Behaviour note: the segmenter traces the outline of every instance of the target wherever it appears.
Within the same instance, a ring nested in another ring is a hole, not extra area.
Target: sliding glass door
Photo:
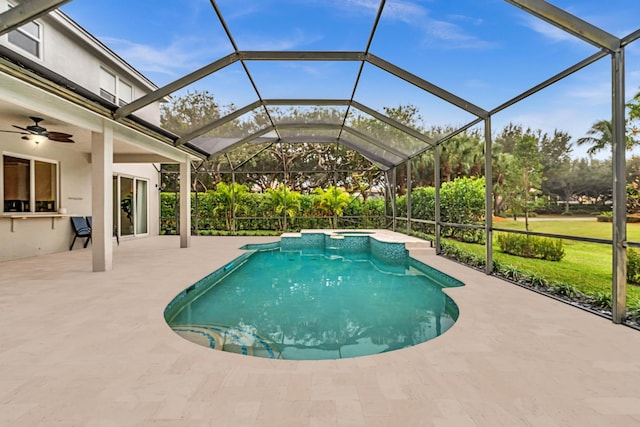
[[[114,197],[114,226],[119,236],[132,236],[148,234],[148,181],[143,179],[118,175],[114,177],[113,189]]]
[[[135,219],[135,234],[148,234],[148,182],[145,180],[136,179],[136,188]]]

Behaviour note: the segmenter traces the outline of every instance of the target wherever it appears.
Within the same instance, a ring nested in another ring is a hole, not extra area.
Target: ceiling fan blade
[[[33,133],[33,132],[26,128],[21,127],[16,125],[12,125],[13,127],[21,130],[26,132],[30,134]]]
[[[64,133],[53,132],[49,132],[48,137],[48,139],[55,142],[68,143],[73,143],[75,142],[71,139],[72,135]]]
[[[0,130],[0,132],[10,133],[23,134],[25,135],[29,133],[25,132],[22,132],[9,130]]]
[[[69,143],[73,143],[75,142],[71,139],[73,135],[63,132],[47,131],[47,129],[41,126],[39,126],[39,122],[43,121],[43,118],[34,117],[30,117],[35,123],[34,125],[30,125],[25,128],[15,125],[11,125],[23,132],[14,131],[10,131],[0,130],[0,132],[4,132],[15,133],[26,135],[21,138],[29,141],[31,135],[36,136],[41,136],[46,137],[50,140],[56,142]]]
[[[47,131],[47,136],[48,134],[49,138],[53,137],[60,138],[71,138],[73,135],[67,133],[51,131]]]
[[[55,139],[49,138],[49,140],[53,142],[66,143],[73,143],[76,142],[70,139]]]

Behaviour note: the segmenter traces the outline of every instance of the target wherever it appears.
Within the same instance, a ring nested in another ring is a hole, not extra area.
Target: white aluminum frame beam
[[[240,60],[253,61],[361,61],[365,60],[365,53],[358,51],[239,51]]]
[[[256,101],[241,108],[223,117],[213,121],[190,133],[180,137],[174,144],[178,147],[200,136],[261,106],[296,106],[300,105],[307,106],[351,106],[419,140],[430,145],[426,149],[433,148],[437,142],[432,138],[419,132],[414,129],[392,119],[356,101],[351,101],[343,99],[267,99],[262,101]],[[409,158],[408,154],[398,151],[378,140],[347,126],[327,123],[281,123],[269,128],[275,131],[279,128],[317,128],[321,129],[334,128],[344,130],[377,146],[405,160]],[[228,152],[230,148],[240,145],[240,141],[220,151]],[[252,140],[245,141],[246,137],[242,142],[248,142]]]
[[[607,56],[609,52],[602,50],[566,69],[537,85],[495,108],[490,111],[490,115],[493,115],[530,96],[551,85],[580,70]]]
[[[397,66],[370,53],[365,56],[367,62],[405,81],[446,101],[480,118],[485,118],[489,115],[487,111],[423,79]]]
[[[359,153],[368,160],[373,163],[379,166],[383,166],[388,170],[394,167],[393,163],[392,163],[385,159],[372,153],[368,152],[357,147],[354,143],[343,137],[341,137],[338,143]]]
[[[345,99],[265,99],[263,101],[264,105],[271,106],[348,106],[350,101]]]
[[[301,122],[299,123],[286,123],[277,125],[278,128],[287,129],[334,129],[339,130],[343,129],[347,132],[365,141],[406,161],[410,157],[406,154],[396,150],[392,147],[387,146],[384,143],[357,130],[340,124],[330,123],[309,123]],[[355,150],[361,153],[363,151]],[[302,135],[300,139],[304,139]]]
[[[357,109],[401,131],[432,146],[432,147],[436,145],[436,141],[432,138],[391,118],[356,101],[352,101],[352,106]]]
[[[164,86],[146,95],[141,97],[126,105],[117,109],[114,114],[115,120],[125,117],[142,108],[167,96],[176,91],[185,87],[194,82],[220,70],[238,61],[239,57],[237,53],[232,53],[211,63]]]
[[[587,22],[544,0],[505,0],[505,1],[524,10],[530,14],[551,24],[599,48],[613,52],[617,50],[621,47],[621,40],[617,37]]]
[[[179,146],[184,144],[214,129],[240,117],[241,116],[263,105],[260,101],[256,101],[225,116],[215,120],[177,139],[174,145]]]
[[[405,153],[398,151],[393,148],[388,146],[374,138],[348,126],[340,126],[344,131],[353,135],[368,142],[373,145],[390,153],[397,157],[401,158],[403,162],[409,159],[410,156]]]
[[[18,5],[0,13],[0,35],[7,33],[52,11],[69,2],[71,0],[22,0]]]
[[[228,152],[237,147],[246,143],[248,143],[272,131],[275,131],[275,128],[272,126],[268,126],[264,128],[250,135],[249,135],[233,144],[230,145],[223,150],[218,151],[210,154],[207,160],[212,160],[214,155],[216,154]],[[276,140],[279,138],[274,138],[272,139]]]

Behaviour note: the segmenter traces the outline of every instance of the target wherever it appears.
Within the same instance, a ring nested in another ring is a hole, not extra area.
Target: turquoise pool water
[[[335,359],[375,354],[415,345],[439,336],[453,325],[458,315],[457,305],[441,291],[445,286],[458,286],[462,283],[408,257],[390,262],[363,250],[337,252],[330,248],[283,250],[277,247],[268,250],[252,251],[186,290],[171,303],[165,313],[169,325],[184,338],[215,349],[262,357],[302,360]]]

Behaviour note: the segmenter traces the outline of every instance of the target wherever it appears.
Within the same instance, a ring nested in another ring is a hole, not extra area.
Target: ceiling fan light
[[[35,135],[30,135],[29,134],[28,139],[38,144],[47,140],[47,136],[34,134]]]

